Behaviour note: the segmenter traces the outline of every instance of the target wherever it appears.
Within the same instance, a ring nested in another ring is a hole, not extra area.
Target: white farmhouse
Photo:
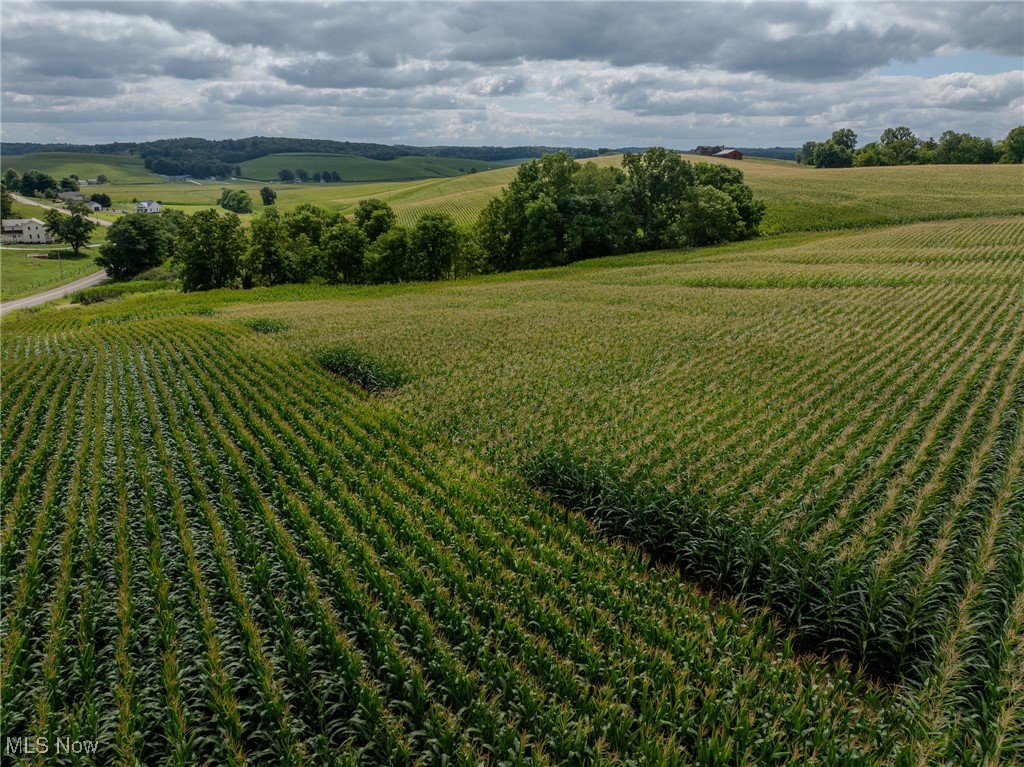
[[[52,243],[53,239],[44,222],[34,218],[20,219],[2,219],[2,241],[8,243]]]
[[[135,211],[137,213],[160,213],[162,208],[158,202],[154,201],[142,201],[136,206]]]

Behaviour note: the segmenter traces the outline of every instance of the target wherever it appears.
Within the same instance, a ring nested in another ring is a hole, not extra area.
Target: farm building
[[[99,212],[102,210],[102,206],[98,203],[94,201],[89,200],[83,203],[91,212]]]
[[[698,146],[695,151],[695,155],[708,156],[713,156],[725,149],[723,146]]]
[[[2,241],[6,243],[52,243],[53,239],[44,222],[34,218],[20,219],[2,219]]]
[[[158,202],[154,201],[142,201],[136,206],[135,211],[137,213],[160,213],[162,208]]]
[[[739,150],[733,149],[727,149],[722,151],[716,152],[713,156],[722,158],[738,160],[743,160],[743,155]]]
[[[85,199],[84,195],[79,192],[60,192],[57,196],[59,200],[68,203],[82,203]]]

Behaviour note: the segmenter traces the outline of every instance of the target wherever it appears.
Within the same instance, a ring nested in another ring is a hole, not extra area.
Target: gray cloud
[[[1024,97],[1024,4],[1017,2],[860,3],[540,2],[307,3],[91,2],[6,2],[2,9],[3,140],[29,140],[71,132],[101,140],[160,137],[195,122],[211,137],[277,132],[358,140],[495,143],[541,142],[604,145],[660,143],[683,146],[711,141],[744,144],[791,143],[826,135],[843,119],[867,136],[895,123],[936,134],[948,127],[998,137],[1020,121]],[[911,63],[964,51],[1007,57],[1007,75],[964,73],[922,77],[883,77],[878,71],[893,62]]]

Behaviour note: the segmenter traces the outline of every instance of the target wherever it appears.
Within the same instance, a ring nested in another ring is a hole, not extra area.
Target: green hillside
[[[307,153],[286,153],[269,155],[241,163],[242,177],[264,181],[277,181],[280,169],[296,170],[302,168],[311,173],[327,171],[337,172],[343,182],[393,181],[451,177],[514,164],[517,161],[493,162],[453,158],[423,157],[408,156],[385,161],[350,155]]]
[[[152,173],[145,168],[141,158],[127,155],[110,155],[86,153],[46,152],[4,157],[1,164],[3,169],[12,168],[21,173],[31,170],[36,170],[47,174],[57,179],[74,174],[83,179],[105,175],[111,184],[137,183],[163,183],[163,178]]]

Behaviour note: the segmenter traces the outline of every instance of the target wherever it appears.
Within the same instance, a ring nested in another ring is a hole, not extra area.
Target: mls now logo
[[[46,754],[52,751],[56,754],[95,754],[98,747],[98,741],[92,740],[73,740],[69,737],[57,737],[53,744],[45,737],[6,737],[5,742],[4,755],[25,755]]]

